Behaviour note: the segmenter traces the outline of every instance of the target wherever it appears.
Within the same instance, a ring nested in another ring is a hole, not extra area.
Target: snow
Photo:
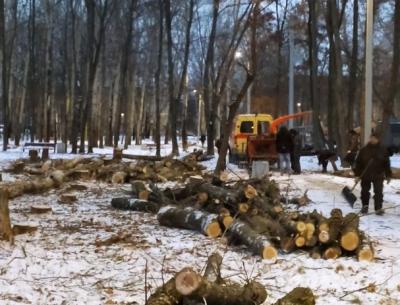
[[[43,195],[29,195],[16,198],[9,203],[12,222],[30,222],[38,224],[38,232],[17,236],[14,247],[5,241],[0,242],[0,305],[32,304],[36,305],[115,304],[145,304],[145,276],[150,287],[148,295],[182,267],[190,266],[199,271],[204,268],[208,255],[217,250],[224,256],[222,275],[232,280],[243,282],[247,276],[260,281],[266,286],[269,296],[265,304],[271,304],[295,287],[299,286],[310,287],[318,297],[317,305],[327,304],[342,305],[352,303],[367,305],[400,305],[400,180],[394,180],[384,188],[386,215],[382,216],[369,215],[361,218],[361,225],[374,243],[377,259],[372,263],[357,262],[354,258],[344,257],[334,260],[316,260],[309,258],[307,253],[299,251],[289,255],[280,253],[276,262],[266,262],[253,255],[243,247],[227,247],[223,238],[214,240],[192,231],[160,227],[155,215],[111,209],[110,198],[127,195],[121,187],[105,183],[83,182],[89,190],[76,193],[79,202],[72,204],[59,204],[57,199],[64,189],[53,190]],[[353,184],[353,180],[322,173],[315,157],[304,157],[301,161],[304,173],[300,175],[283,176],[273,171],[271,178],[279,182],[282,192],[295,197],[307,190],[312,203],[300,210],[305,211],[316,209],[327,216],[333,208],[340,208],[346,213],[359,211],[359,201],[353,211],[340,195],[342,187]],[[0,153],[0,166],[5,167],[10,161],[28,155],[18,148],[5,153]],[[107,246],[96,246],[96,241],[104,240],[117,234],[127,236],[123,241]],[[30,207],[35,204],[47,204],[52,207],[52,212],[45,214],[30,214]],[[234,180],[248,177],[246,170],[229,165],[228,174]],[[129,153],[140,154],[152,154],[147,147],[131,148]],[[400,167],[400,156],[392,157],[392,166]],[[203,163],[211,170],[215,165],[216,158]],[[95,154],[112,154],[111,148],[95,151]],[[11,180],[15,177],[3,173],[3,180]],[[171,147],[163,146],[163,152],[167,155]],[[70,153],[60,157],[71,158]],[[60,158],[58,154],[50,154],[55,158]],[[359,187],[355,192],[359,196]]]

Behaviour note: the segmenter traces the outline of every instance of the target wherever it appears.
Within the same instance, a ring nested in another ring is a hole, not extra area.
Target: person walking
[[[291,168],[295,174],[300,174],[301,172],[301,166],[300,161],[302,145],[300,137],[296,129],[290,129],[290,134],[292,138],[292,142],[293,144],[292,149],[290,153]]]
[[[362,206],[361,213],[364,214],[368,213],[371,185],[373,185],[374,193],[374,201],[375,213],[378,215],[384,215],[384,210],[382,209],[383,197],[383,183],[386,178],[388,184],[389,183],[392,175],[388,150],[383,146],[381,145],[378,134],[372,132],[368,144],[362,148],[356,158],[354,172],[356,176],[361,178],[361,196]]]
[[[286,173],[290,173],[291,169],[290,158],[290,153],[293,149],[293,141],[291,136],[286,126],[281,126],[277,134],[276,141],[276,148],[278,153],[279,161],[279,165],[281,174]]]

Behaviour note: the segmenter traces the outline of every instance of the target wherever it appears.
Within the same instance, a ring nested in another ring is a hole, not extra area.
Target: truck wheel
[[[233,164],[237,164],[238,163],[238,159],[236,154],[230,152],[229,155],[229,163]]]

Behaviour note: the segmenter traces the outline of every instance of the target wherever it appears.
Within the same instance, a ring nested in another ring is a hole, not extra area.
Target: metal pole
[[[288,110],[289,114],[293,114],[294,112],[294,69],[293,56],[294,46],[292,32],[290,28],[288,28],[289,44],[289,84],[288,105]],[[288,124],[289,124],[289,128],[293,128],[293,120],[290,120]]]
[[[251,84],[248,88],[246,94],[247,92],[247,108],[246,110],[249,115],[251,112],[251,96],[252,86]],[[248,60],[247,68],[250,69],[250,63]]]
[[[200,92],[198,95],[198,112],[197,129],[197,133],[198,137],[201,136],[201,126],[202,110],[202,98]]]
[[[373,0],[367,0],[367,13],[366,36],[366,59],[365,66],[366,64],[365,87],[365,103],[364,118],[363,141],[364,146],[368,141],[371,132],[372,110],[372,103],[373,95],[372,91],[373,73],[373,68],[372,64],[373,60]]]

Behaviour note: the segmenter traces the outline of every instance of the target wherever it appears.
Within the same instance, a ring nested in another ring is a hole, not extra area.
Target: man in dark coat
[[[361,213],[365,214],[368,213],[368,209],[370,196],[371,183],[374,189],[374,202],[375,212],[377,215],[381,215],[385,212],[382,208],[383,198],[383,182],[385,178],[389,184],[392,175],[388,150],[380,143],[378,134],[372,133],[369,142],[360,151],[356,158],[354,172],[357,177],[361,177],[361,192],[362,208]]]
[[[301,151],[302,145],[300,137],[296,129],[290,129],[290,133],[292,138],[293,145],[292,150],[290,153],[291,168],[295,174],[300,174],[301,172],[301,167],[300,163]]]
[[[289,173],[290,173],[291,168],[290,159],[290,153],[293,149],[293,141],[291,136],[286,126],[281,126],[277,134],[276,141],[276,148],[278,153],[279,161],[279,165],[281,173],[282,175],[284,172]]]

